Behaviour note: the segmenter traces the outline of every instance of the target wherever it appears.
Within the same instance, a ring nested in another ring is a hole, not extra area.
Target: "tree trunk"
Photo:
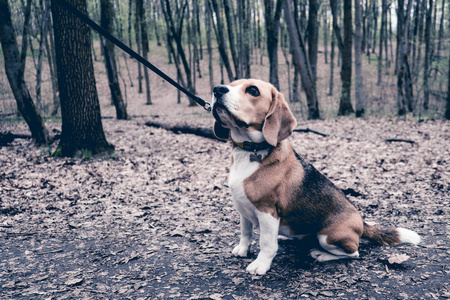
[[[387,4],[387,0],[382,0],[382,16],[380,29],[379,42],[378,64],[378,69],[377,86],[381,85],[382,80],[382,76],[383,56],[383,46],[385,33],[386,21]]]
[[[90,28],[58,4],[58,0],[53,0],[51,4],[54,25],[57,73],[60,93],[62,124],[61,140],[54,155],[61,156],[73,156],[79,151],[88,151],[93,154],[113,151],[113,146],[106,141],[101,120],[100,108],[95,81],[93,63],[91,53],[91,45]],[[67,1],[83,13],[87,15],[87,5],[85,0],[71,0]]]
[[[135,5],[135,21],[134,25],[135,31],[135,36],[137,48],[137,53],[141,55],[142,55],[142,40],[141,42],[142,35],[140,31],[140,17],[139,6],[140,8],[139,2],[141,2],[144,0],[136,0]],[[142,67],[140,63],[137,63],[138,69],[138,93],[143,93],[142,76],[142,71],[143,65]]]
[[[372,40],[373,28],[372,30],[373,20],[373,15],[372,10],[373,12],[372,6],[374,6],[374,2],[370,2],[370,6],[368,5],[369,1],[366,0],[366,8],[365,15],[367,16],[366,35],[367,35],[365,45],[365,51],[367,58],[369,64],[371,64],[371,53],[372,43],[371,45]]]
[[[438,39],[437,56],[437,60],[439,61],[441,57],[440,52],[441,52],[441,48],[444,32],[444,24],[445,6],[445,0],[442,0],[442,10],[440,22],[439,28]]]
[[[105,65],[107,71],[109,86],[112,100],[115,106],[117,119],[124,119],[124,120],[128,118],[125,103],[124,103],[119,83],[117,72],[117,68],[115,56],[114,46],[108,39],[103,39],[103,51],[104,55]],[[113,34],[113,23],[114,15],[112,3],[108,0],[101,0],[100,6],[101,8],[101,26],[109,32],[109,33]]]
[[[407,107],[409,111],[413,111],[413,93],[411,75],[408,61],[409,45],[409,29],[410,17],[413,0],[409,0],[406,12],[404,8],[404,0],[398,0],[398,8],[397,15],[398,23],[397,32],[401,32],[402,35],[398,37],[398,56],[399,54],[397,70],[398,68],[397,79],[397,97],[398,115],[405,115]]]
[[[427,10],[426,17],[425,41],[426,49],[425,47],[424,62],[423,84],[424,96],[424,101],[423,106],[426,111],[429,107],[429,98],[430,96],[429,83],[428,81],[430,73],[430,68],[432,57],[431,41],[432,31],[431,33],[432,27],[432,20],[433,0],[429,0],[429,6]]]
[[[355,98],[356,106],[355,104],[356,112],[356,117],[362,117],[364,114],[364,98],[362,67],[361,57],[362,47],[361,25],[362,21],[362,8],[360,0],[354,0],[355,8],[355,38],[354,42],[355,64]]]
[[[320,4],[319,4],[317,0],[309,0],[309,5],[308,28],[308,55],[310,63],[312,75],[312,79],[315,85],[316,84],[317,72],[316,73],[317,66],[318,44],[319,35],[318,32],[318,17],[317,17]]]
[[[344,0],[344,41],[342,55],[341,78],[342,83],[340,101],[338,115],[347,115],[354,112],[351,101],[351,90],[352,68],[352,5],[351,0]]]
[[[143,0],[137,0],[136,2],[139,24],[138,23],[140,34],[140,40],[142,44],[142,54],[143,58],[147,60],[149,51],[149,45],[146,21],[146,17],[144,5]],[[148,68],[144,67],[143,66],[145,84],[146,92],[146,104],[151,106],[152,102],[151,100],[150,81]]]
[[[50,7],[41,0],[40,3],[40,12],[42,15],[39,26],[40,33],[40,37],[38,39],[39,43],[38,56],[38,60],[36,70],[36,85],[35,89],[36,95],[36,104],[38,108],[42,108],[41,97],[42,70],[43,59],[44,51],[44,42],[48,27],[47,25],[49,17],[50,11]],[[44,113],[45,111],[45,104],[44,106]]]
[[[50,22],[46,25],[49,27],[47,31],[48,35],[45,36],[45,47],[47,55],[47,58],[49,65],[50,76],[52,85],[53,99],[53,106],[52,110],[51,115],[54,116],[58,113],[60,106],[59,94],[58,89],[56,71],[55,54],[55,50],[53,40],[52,25]]]
[[[422,46],[424,38],[424,29],[425,31],[424,19],[426,14],[427,0],[421,0],[422,5],[420,10],[419,27],[419,31],[418,36],[419,34],[418,51],[414,68],[414,70],[418,69],[420,70],[422,66],[421,63],[422,50]],[[418,78],[419,72],[416,72]]]
[[[211,32],[211,27],[212,13],[210,5],[208,4],[209,0],[205,0],[205,11],[206,9],[205,15],[206,13],[205,20],[205,24],[207,43],[208,57],[209,79],[210,87],[211,91],[213,90],[214,86],[214,77],[213,70],[212,55]]]
[[[133,0],[129,0],[128,7],[128,33],[129,47],[132,48],[132,35],[131,31],[132,25],[132,6]]]
[[[289,54],[289,50],[290,46],[288,42],[287,34],[285,28],[280,29],[282,30],[280,35],[281,39],[280,47],[284,56],[286,65],[288,80],[289,101],[289,102],[293,102],[292,92],[291,87],[290,65]]]
[[[447,72],[448,75],[447,94],[446,104],[445,117],[448,120],[450,120],[450,71]],[[450,70],[450,56],[449,54],[448,65],[448,69],[446,70]],[[450,50],[449,53],[450,55]]]
[[[47,144],[49,141],[49,134],[41,117],[37,111],[24,80],[24,62],[21,62],[21,56],[19,53],[15,32],[12,24],[10,8],[7,0],[0,0],[0,40],[2,47],[3,57],[4,55],[5,71],[12,91],[16,100],[17,106],[19,111],[25,120],[31,132],[33,138],[37,144]],[[30,6],[31,1],[28,1],[28,6]],[[26,40],[26,34],[22,37]],[[26,52],[26,48],[21,49]],[[24,26],[28,25],[25,22]]]
[[[228,35],[230,50],[235,71],[236,77],[237,78],[241,78],[239,59],[236,53],[235,30],[234,29],[232,17],[231,12],[230,3],[230,1],[232,6],[232,1],[224,0],[223,2],[225,14],[226,21],[227,23]]]
[[[324,54],[325,64],[328,64],[328,45],[329,29],[327,13],[328,10],[324,6],[322,15],[323,17],[323,38],[324,50]]]
[[[217,0],[209,0],[209,3],[212,7],[212,9],[215,13],[215,17],[216,23],[214,29],[217,40],[219,51],[222,61],[222,62],[226,69],[228,77],[230,82],[234,81],[236,79],[233,74],[227,53],[227,49],[224,36],[223,27],[221,16],[218,4],[217,5]]]
[[[367,41],[368,31],[367,25],[368,5],[368,1],[366,0],[365,3],[365,8],[364,5],[364,1],[361,1],[360,6],[361,4],[362,18],[362,35],[361,48],[361,52],[364,53],[367,45]]]
[[[192,82],[192,75],[190,66],[185,54],[182,42],[182,33],[185,14],[187,2],[184,3],[181,9],[177,12],[177,16],[179,19],[177,26],[176,26],[172,16],[172,12],[169,0],[161,0],[161,5],[166,24],[168,29],[169,35],[168,44],[177,68],[177,73],[182,84],[185,88],[193,94],[195,94],[195,89]],[[179,61],[180,58],[183,66],[184,72],[186,78],[183,78]],[[172,44],[171,40],[174,40],[176,44],[177,49],[176,53]],[[196,102],[189,98],[190,105],[196,105]]]
[[[339,1],[335,0],[330,0],[330,4],[333,18],[333,31],[339,51],[342,57],[343,53],[344,43],[343,43],[338,23],[339,17],[339,9],[338,5],[340,4]]]
[[[335,48],[335,44],[336,38],[334,32],[334,28],[332,33],[331,40],[331,44],[330,63],[330,72],[329,89],[328,96],[332,96],[333,94],[334,76],[334,66]]]
[[[266,31],[267,39],[267,49],[269,60],[269,81],[278,89],[280,89],[279,83],[278,70],[278,36],[280,24],[281,12],[281,7],[283,0],[276,0],[275,14],[272,17],[273,5],[273,0],[264,0],[265,16]]]
[[[240,63],[241,71],[240,73],[243,78],[251,78],[250,57],[250,43],[251,39],[250,30],[250,15],[249,0],[240,0],[242,4],[239,11],[240,13],[240,21],[241,19],[240,26],[241,30],[240,31],[240,43],[241,53],[240,58],[241,56]]]
[[[289,33],[290,38],[292,45],[294,64],[299,72],[300,72],[302,85],[306,95],[308,107],[308,119],[319,119],[320,117],[318,106],[318,101],[313,80],[311,72],[308,67],[307,57],[306,57],[304,52],[301,48],[303,44],[303,50],[304,48],[304,43],[302,40],[302,35],[298,30],[291,12],[290,1],[285,0],[284,3],[285,20]]]
[[[378,1],[374,1],[373,4],[372,11],[374,23],[373,31],[372,53],[375,53],[376,43],[377,45],[376,41],[378,25],[378,11],[379,13],[378,6]]]

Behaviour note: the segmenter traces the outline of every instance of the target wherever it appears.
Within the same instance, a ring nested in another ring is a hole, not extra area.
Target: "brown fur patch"
[[[307,234],[316,233],[328,235],[328,243],[342,247],[346,251],[352,253],[357,250],[360,238],[363,232],[363,221],[358,211],[347,199],[341,190],[336,187],[313,167],[301,159],[293,150],[291,144],[287,141],[282,141],[262,163],[256,171],[244,181],[245,194],[258,210],[268,212],[277,217],[281,218],[280,224],[289,226],[293,234]]]
[[[254,204],[257,209],[264,212],[269,212],[276,217],[280,217],[276,207],[278,207],[282,212],[282,208],[287,206],[290,200],[291,190],[296,179],[301,179],[303,175],[303,169],[300,165],[295,163],[296,161],[292,148],[289,142],[285,141],[279,144],[279,146],[274,149],[269,156],[264,159],[256,172],[255,172],[244,181],[244,186],[245,192],[250,201]]]
[[[339,216],[334,216],[333,224],[325,228],[318,233],[327,235],[327,243],[331,245],[335,245],[346,251],[348,253],[353,253],[358,250],[359,244],[359,240],[363,232],[363,220],[358,212],[354,212],[350,214],[345,213]]]
[[[387,245],[396,244],[400,243],[400,238],[399,233],[396,228],[391,228],[383,229],[372,226],[365,223],[364,224],[364,228],[363,237],[364,237],[373,241],[381,245]]]

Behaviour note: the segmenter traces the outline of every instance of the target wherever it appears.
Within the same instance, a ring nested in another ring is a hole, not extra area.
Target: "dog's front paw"
[[[243,257],[247,257],[249,249],[249,248],[250,247],[239,244],[239,245],[235,247],[232,251],[232,254],[235,256]]]
[[[269,270],[271,265],[271,261],[266,260],[261,258],[258,258],[250,264],[247,268],[246,270],[251,274],[256,275],[264,275]]]

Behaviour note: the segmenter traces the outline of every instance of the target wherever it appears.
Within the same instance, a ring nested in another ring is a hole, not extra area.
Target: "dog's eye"
[[[246,88],[246,93],[248,93],[253,96],[256,97],[260,95],[260,93],[257,87],[255,86],[250,86]]]

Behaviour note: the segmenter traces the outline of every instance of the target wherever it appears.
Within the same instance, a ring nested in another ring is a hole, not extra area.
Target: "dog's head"
[[[214,132],[217,137],[221,139],[228,139],[230,135],[230,130],[236,129],[245,131],[250,137],[255,133],[261,133],[266,142],[275,147],[278,143],[291,135],[296,125],[296,121],[283,96],[274,86],[261,80],[249,79],[233,81],[230,85],[222,85],[214,87],[212,99],[213,115],[216,120],[214,126]]]

